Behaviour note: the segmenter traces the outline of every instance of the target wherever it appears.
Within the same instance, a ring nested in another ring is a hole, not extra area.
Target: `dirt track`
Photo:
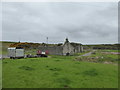
[[[80,56],[89,56],[94,52],[96,51],[94,50],[90,52],[83,55]]]
[[[92,52],[88,52],[90,53],[87,53],[83,55],[80,56],[88,56],[92,54]]]

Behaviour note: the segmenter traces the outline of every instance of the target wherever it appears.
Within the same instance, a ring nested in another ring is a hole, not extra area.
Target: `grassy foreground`
[[[2,60],[0,60],[0,89],[2,89]]]
[[[50,56],[52,57],[44,58],[36,58],[18,59],[14,60],[6,59],[3,60],[3,88],[117,88],[118,86],[118,66],[116,65],[109,64],[95,63],[79,61],[74,61],[75,56]]]

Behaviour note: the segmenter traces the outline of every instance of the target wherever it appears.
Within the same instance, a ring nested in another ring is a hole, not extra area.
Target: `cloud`
[[[5,2],[1,4],[3,8],[2,11],[2,16],[3,14],[2,20],[3,40],[7,40],[18,41],[19,39],[22,41],[42,42],[46,42],[46,37],[49,37],[49,43],[56,43],[63,42],[66,37],[67,37],[71,40],[70,41],[76,42],[80,42],[84,44],[105,43],[117,43],[118,36],[117,23],[118,18],[117,13],[118,13],[117,8],[117,3],[109,3],[103,2],[99,3],[95,2],[89,2],[85,3],[79,2],[78,3],[74,2],[48,2],[30,3],[26,2],[6,3]]]

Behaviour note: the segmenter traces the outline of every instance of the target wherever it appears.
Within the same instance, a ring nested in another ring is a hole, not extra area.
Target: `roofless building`
[[[73,43],[69,42],[68,38],[67,37],[63,45],[57,46],[39,46],[38,49],[43,52],[47,51],[50,53],[48,54],[55,55],[72,55],[76,53],[81,53],[83,50],[82,44],[78,43]]]

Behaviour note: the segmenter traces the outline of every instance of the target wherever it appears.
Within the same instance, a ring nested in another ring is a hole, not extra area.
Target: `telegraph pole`
[[[48,52],[48,37],[46,37],[47,43],[46,49]],[[46,52],[46,51],[45,50],[45,52]]]
[[[19,44],[21,40],[21,37],[19,37]]]

